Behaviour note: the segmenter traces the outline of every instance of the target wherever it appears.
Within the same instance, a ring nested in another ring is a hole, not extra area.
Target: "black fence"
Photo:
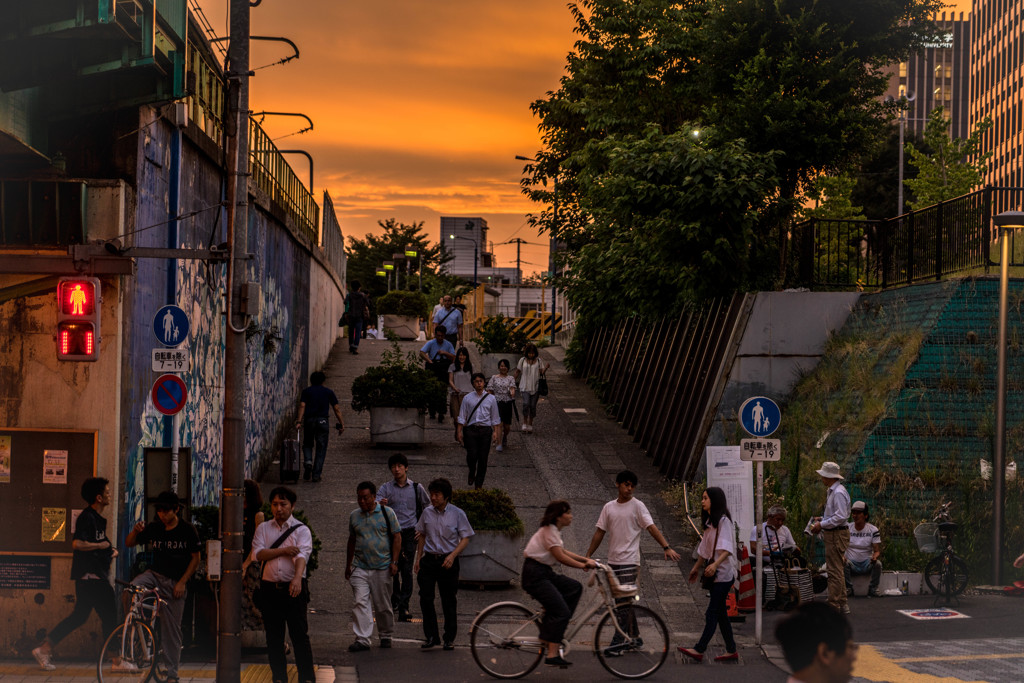
[[[662,474],[670,478],[690,480],[702,462],[703,447],[743,330],[755,295],[736,294],[689,307],[677,317],[665,318],[653,324],[630,318],[595,333],[586,343],[586,359],[583,372],[609,410],[650,455]]]
[[[960,274],[980,274],[999,264],[998,233],[992,226],[992,216],[1006,210],[1021,210],[1024,188],[988,187],[972,193],[890,219],[868,221],[813,219],[795,225],[791,237],[796,253],[796,273],[786,282],[789,287],[802,286],[814,289],[885,288]],[[1011,266],[1024,266],[1024,258],[1013,243]]]

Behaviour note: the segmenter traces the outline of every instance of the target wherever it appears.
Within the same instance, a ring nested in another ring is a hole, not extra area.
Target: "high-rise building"
[[[975,124],[991,116],[993,126],[982,136],[981,153],[992,152],[985,180],[986,185],[1008,187],[1024,187],[1024,127],[1022,123],[1022,109],[1024,105],[1024,8],[1019,0],[974,0],[972,10],[972,26],[971,121]]]
[[[907,106],[904,122],[908,134],[923,134],[929,113],[941,105],[950,124],[950,133],[953,137],[966,138],[970,133],[971,21],[961,13],[957,19],[954,13],[943,13],[935,20],[939,31],[938,38],[894,67],[890,77],[890,85],[886,95],[895,99],[906,98]]]
[[[461,217],[441,216],[440,221],[440,243],[445,252],[454,257],[444,266],[449,274],[472,280],[475,273],[479,280],[483,269],[492,268],[493,258],[488,248],[487,235],[488,229],[486,220],[480,217]],[[478,260],[474,266],[474,259]]]

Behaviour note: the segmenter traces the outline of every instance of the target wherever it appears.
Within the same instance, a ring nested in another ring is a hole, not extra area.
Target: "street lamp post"
[[[404,253],[407,258],[407,282],[409,275],[409,267],[413,258],[418,258],[418,291],[422,293],[422,255],[416,247],[408,246],[404,249]]]
[[[474,245],[474,266],[473,283],[474,287],[478,287],[478,263],[479,259],[478,255],[479,251],[479,245],[476,239],[462,236],[458,236],[450,233],[449,238],[453,240],[460,239],[471,241]]]
[[[992,219],[1000,233],[1000,278],[996,404],[995,447],[993,457],[993,519],[992,566],[993,582],[996,586],[1001,584],[1005,496],[1006,402],[1006,364],[1009,268],[1010,256],[1010,236],[1012,231],[1024,229],[1024,212],[1008,211],[997,215]]]
[[[549,263],[549,270],[552,282],[551,293],[551,345],[556,344],[556,323],[555,319],[557,302],[557,292],[554,281],[556,273],[557,230],[558,224],[558,179],[556,174],[553,181],[552,222],[550,230]],[[515,155],[516,160],[537,162],[537,159],[519,155]]]
[[[393,261],[383,261],[383,268],[387,273],[387,282],[388,292],[392,291],[391,290],[391,272],[395,270],[395,266]],[[397,290],[397,283],[396,288]]]
[[[407,273],[406,288],[409,289],[408,278],[408,262],[405,255],[404,250],[403,252],[393,253],[392,258],[396,263],[405,260],[407,268]],[[395,290],[400,290],[399,283],[400,268],[396,268],[395,275],[396,279],[396,283]]]

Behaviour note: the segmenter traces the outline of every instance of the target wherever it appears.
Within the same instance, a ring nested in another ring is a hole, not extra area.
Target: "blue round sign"
[[[742,427],[750,435],[756,437],[767,437],[774,433],[779,427],[781,420],[781,412],[777,404],[767,397],[757,396],[746,400],[742,405],[739,412],[739,416]]]
[[[186,313],[179,307],[175,305],[166,305],[158,310],[154,318],[153,329],[158,341],[166,346],[177,347],[187,340],[190,329],[190,322]]]

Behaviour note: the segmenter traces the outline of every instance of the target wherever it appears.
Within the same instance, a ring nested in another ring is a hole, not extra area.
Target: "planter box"
[[[415,340],[419,333],[416,317],[386,314],[382,316],[383,322],[383,328],[390,330],[396,334],[403,340]]]
[[[522,556],[523,536],[511,537],[501,531],[476,531],[470,539],[469,544],[459,557],[460,565],[459,576],[460,582],[482,585],[507,584],[519,577],[523,560]]]
[[[424,432],[425,416],[414,408],[372,407],[370,411],[370,433],[372,445],[421,445],[424,441]]]

